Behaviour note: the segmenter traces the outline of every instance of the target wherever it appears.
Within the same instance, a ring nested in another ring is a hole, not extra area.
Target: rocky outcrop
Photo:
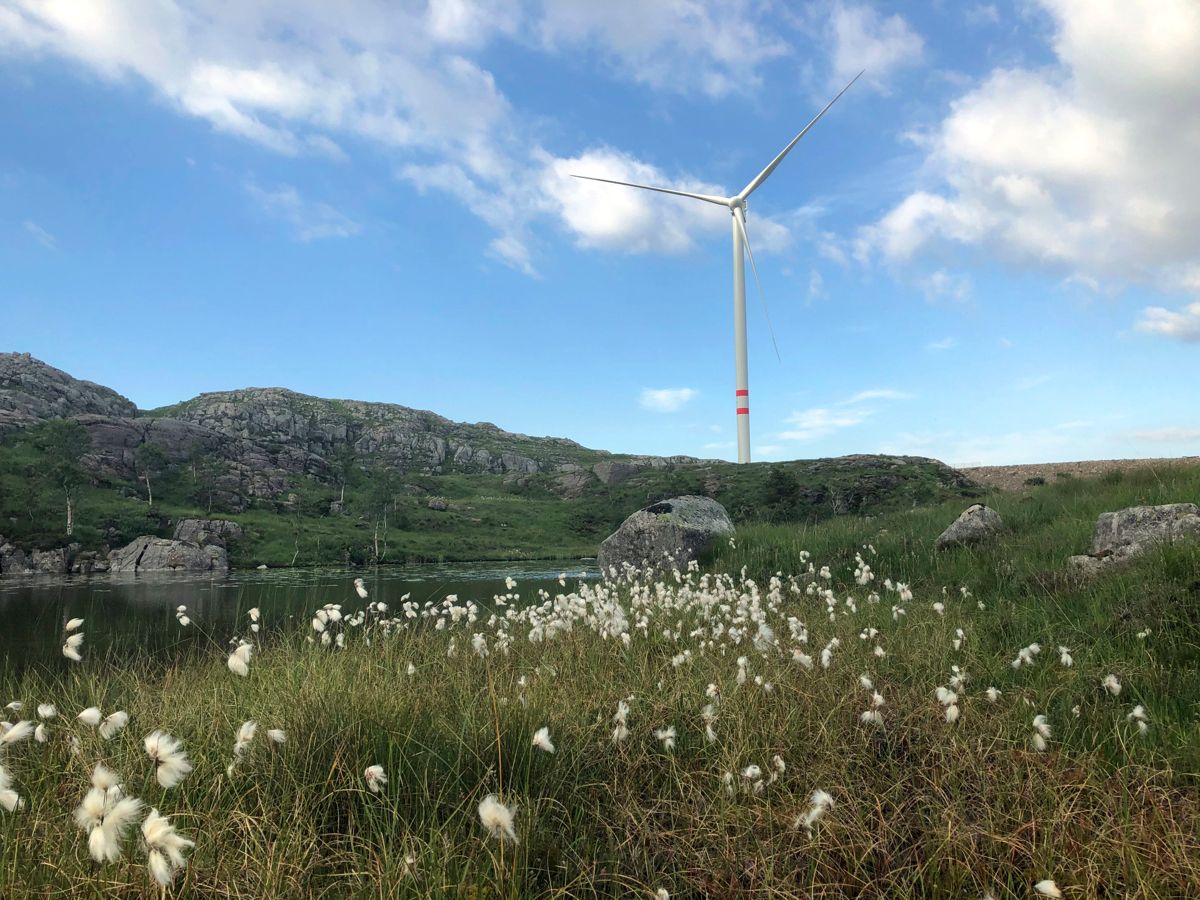
[[[109,570],[113,573],[133,574],[156,571],[186,572],[224,574],[229,568],[226,550],[222,547],[211,545],[203,547],[193,543],[150,536],[142,536],[109,554]]]
[[[24,550],[10,542],[0,535],[0,575],[7,574],[27,574],[32,572],[32,562]]]
[[[1139,506],[1100,514],[1094,527],[1092,541],[1088,554],[1069,557],[1067,562],[1069,570],[1086,577],[1094,577],[1137,557],[1155,545],[1183,540],[1200,540],[1200,507],[1192,502],[1154,506]]]
[[[0,353],[0,434],[52,418],[66,418],[86,414],[129,416],[137,414],[133,402],[106,387],[77,379],[25,353]]]
[[[244,534],[242,527],[236,522],[223,519],[202,519],[190,518],[181,520],[176,524],[173,534],[174,540],[197,544],[202,547],[210,546],[227,547],[229,542],[235,542],[243,538]]]
[[[935,540],[934,548],[938,550],[978,543],[996,536],[1003,530],[1003,521],[996,511],[982,504],[972,504]]]
[[[650,505],[630,515],[617,530],[601,544],[597,559],[602,572],[607,575],[615,570],[619,573],[626,564],[642,569],[662,569],[674,565],[682,569],[687,563],[710,549],[719,541],[733,537],[735,529],[725,509],[710,497],[682,496]]]
[[[615,462],[604,461],[596,464],[592,467],[592,471],[602,484],[610,485],[618,483],[640,472],[645,466],[624,462]]]
[[[428,509],[440,512],[445,512],[449,510],[449,503],[447,499],[443,497],[434,497],[429,499],[426,505]]]

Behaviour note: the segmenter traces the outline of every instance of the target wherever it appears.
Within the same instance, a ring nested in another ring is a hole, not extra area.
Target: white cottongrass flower
[[[668,890],[660,887],[655,891],[655,900],[670,900],[670,894]]]
[[[288,738],[286,731],[282,729],[269,729],[266,733],[270,742],[276,744],[284,744]]]
[[[808,810],[803,814],[797,817],[793,825],[794,830],[803,828],[811,838],[814,826],[834,804],[833,796],[821,789],[817,789],[812,793]]]
[[[129,723],[129,714],[124,711],[118,711],[107,716],[99,726],[99,733],[102,739],[106,740],[110,740]]]
[[[387,785],[388,781],[387,775],[381,765],[376,764],[365,768],[364,775],[369,790],[375,793],[380,793],[383,787]]]
[[[479,803],[478,810],[481,823],[490,836],[517,844],[518,839],[514,826],[514,816],[515,808],[511,809],[500,802],[496,794],[489,794]]]
[[[951,704],[945,707],[944,717],[947,723],[952,724],[958,720],[960,713],[960,708],[955,704]]]
[[[1033,722],[1034,733],[1031,738],[1031,743],[1035,750],[1039,752],[1045,751],[1047,747],[1047,741],[1051,736],[1051,728],[1045,715],[1040,714],[1034,717]]]
[[[777,754],[772,757],[770,762],[771,774],[769,777],[769,783],[775,782],[779,777],[783,775],[786,770],[786,766],[785,762],[781,756]]]
[[[183,850],[194,846],[194,842],[178,834],[168,818],[160,815],[157,809],[153,808],[140,827],[147,854],[147,864],[153,878],[160,886],[167,887],[174,882],[178,874],[186,865]]]
[[[246,642],[242,642],[233,651],[229,656],[227,660],[227,666],[232,673],[239,676],[244,677],[248,676],[249,670],[249,664],[253,648],[252,645]]]
[[[75,662],[81,661],[82,659],[79,649],[83,642],[84,637],[83,633],[76,633],[68,636],[68,637],[62,648],[62,652],[63,656]]]
[[[945,607],[944,604],[940,602],[936,602],[932,605],[935,612],[940,616],[944,616]]]
[[[24,801],[12,787],[11,775],[5,767],[0,764],[0,806],[10,813],[14,812],[24,806]]]
[[[944,706],[948,706],[956,704],[958,699],[956,693],[943,686],[939,686],[936,691],[936,695],[938,702]]]
[[[742,779],[753,782],[762,778],[762,770],[758,765],[752,764],[745,767],[741,772]]]
[[[64,631],[71,632],[75,631],[84,624],[84,618],[72,618],[66,623]]]
[[[0,749],[3,749],[27,739],[31,737],[35,731],[35,727],[32,721],[25,720],[14,724],[0,736]]]
[[[161,730],[155,730],[144,738],[144,745],[147,755],[155,762],[157,782],[165,789],[170,789],[178,785],[188,773],[193,770],[180,740]]]
[[[34,730],[34,740],[40,743],[46,743],[49,738],[48,732],[45,723],[41,721]]]
[[[77,719],[85,724],[90,725],[94,727],[100,724],[103,718],[103,715],[98,707],[93,706],[84,710],[78,714]]]
[[[117,862],[121,857],[121,845],[126,831],[140,813],[143,804],[139,799],[123,796],[116,774],[99,764],[94,771],[92,779],[93,784],[74,813],[74,818],[79,828],[88,834],[89,853],[96,862]]]
[[[985,691],[985,695],[989,703],[995,703],[1001,695],[1000,691],[994,687],[990,687]]]
[[[1128,721],[1135,722],[1140,734],[1146,734],[1149,728],[1149,719],[1143,705],[1137,704],[1133,709],[1126,717]]]
[[[1060,654],[1060,664],[1065,667],[1071,667],[1073,664],[1073,658],[1070,649],[1065,646],[1059,645],[1058,650]]]
[[[532,746],[545,752],[553,754],[555,751],[555,747],[551,740],[548,726],[543,726],[536,731],[531,741]]]
[[[663,728],[655,730],[654,735],[663,745],[664,750],[669,752],[674,750],[677,734],[674,726],[668,726]]]
[[[241,725],[235,738],[234,753],[236,757],[241,758],[247,751],[257,732],[257,722],[253,720],[248,720]]]
[[[861,723],[883,727],[884,724],[883,715],[876,709],[869,709],[861,713],[860,717]]]
[[[24,705],[22,701],[17,700],[11,702],[5,706],[5,709],[14,712],[18,712],[23,709]]]
[[[406,669],[406,674],[409,676],[414,676],[417,670],[415,666],[412,662],[408,662]]]
[[[1033,885],[1034,890],[1040,895],[1045,897],[1054,898],[1054,900],[1061,900],[1063,894],[1053,879],[1045,879]]]
[[[46,720],[55,718],[58,715],[56,707],[52,704],[39,704],[37,708],[37,713],[40,718]]]
[[[1115,697],[1121,693],[1122,685],[1118,678],[1113,674],[1107,674],[1101,683],[1102,687],[1111,695]]]

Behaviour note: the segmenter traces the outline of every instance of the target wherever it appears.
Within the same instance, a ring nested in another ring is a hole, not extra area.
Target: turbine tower
[[[749,400],[745,300],[745,255],[749,256],[756,283],[758,276],[748,236],[745,213],[749,196],[768,178],[791,150],[864,72],[860,72],[810,121],[770,163],[736,195],[729,197],[714,196],[584,175],[572,175],[577,178],[653,191],[707,202],[726,207],[730,210],[732,223],[735,375],[735,402],[738,442],[738,463],[751,462],[749,427]]]

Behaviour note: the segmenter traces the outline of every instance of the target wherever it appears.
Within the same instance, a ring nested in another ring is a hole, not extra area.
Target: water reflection
[[[533,599],[539,588],[556,593],[560,571],[566,573],[568,588],[599,575],[595,567],[547,568],[529,562],[427,565],[384,570],[302,569],[237,571],[220,578],[167,574],[93,576],[5,576],[0,579],[0,651],[3,668],[11,673],[30,665],[59,669],[70,664],[61,656],[65,622],[74,617],[85,618],[83,655],[89,657],[128,653],[132,648],[159,657],[177,656],[218,644],[223,646],[232,635],[248,633],[247,610],[260,607],[265,630],[276,627],[297,616],[305,618],[324,603],[341,602],[351,611],[364,605],[354,592],[353,579],[363,577],[372,600],[382,600],[397,609],[405,593],[414,601],[439,600],[449,594],[482,603],[505,591],[505,578],[513,578],[523,599]],[[174,610],[184,604],[193,623],[186,628],[177,624]]]

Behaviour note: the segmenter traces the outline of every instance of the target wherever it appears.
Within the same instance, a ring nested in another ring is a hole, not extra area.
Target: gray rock
[[[32,562],[25,551],[0,537],[0,574],[28,574],[33,571]]]
[[[1114,554],[1137,555],[1150,545],[1173,541],[1183,538],[1200,539],[1200,507],[1193,503],[1179,503],[1157,506],[1139,506],[1100,514],[1094,529],[1090,553],[1095,556],[1111,550]]]
[[[109,556],[109,570],[113,573],[139,573],[151,571],[201,572],[224,573],[229,569],[226,549],[213,545],[202,547],[193,543],[149,536],[141,536],[122,548],[112,551]]]
[[[621,570],[626,563],[639,568],[663,569],[669,565],[665,554],[669,554],[680,569],[721,540],[727,539],[735,535],[735,529],[725,509],[711,498],[696,496],[683,496],[653,504],[630,515],[617,530],[601,544],[597,559],[602,572],[609,575],[613,569]]]
[[[449,507],[449,502],[443,497],[433,497],[428,500],[427,507],[431,510],[442,512],[448,511]]]
[[[561,496],[568,498],[575,498],[581,496],[592,481],[592,475],[585,471],[569,471],[555,477],[552,482],[552,489]]]
[[[999,534],[1003,528],[1002,519],[996,511],[982,504],[974,504],[969,507],[936,539],[934,546],[937,550],[977,543]]]
[[[1089,554],[1068,557],[1067,564],[1069,570],[1087,578],[1104,574],[1134,559],[1155,545],[1183,540],[1200,540],[1200,507],[1192,503],[1132,507],[1113,512],[1101,513],[1095,525]]]
[[[646,466],[632,463],[620,462],[606,462],[596,463],[592,468],[593,472],[600,481],[606,485],[618,483],[636,474]]]
[[[193,543],[202,547],[211,545],[226,547],[228,542],[241,540],[244,535],[242,527],[236,522],[223,519],[182,519],[177,524],[173,533],[173,539]]]

